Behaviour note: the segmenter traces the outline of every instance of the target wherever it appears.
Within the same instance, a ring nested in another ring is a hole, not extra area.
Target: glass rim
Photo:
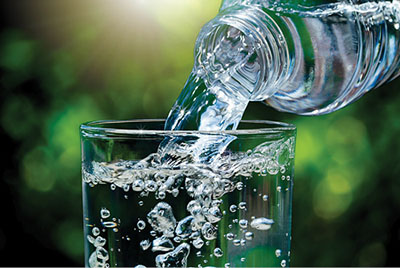
[[[130,120],[99,120],[86,122],[80,125],[80,132],[86,132],[87,134],[108,135],[162,135],[197,134],[211,135],[222,134],[232,135],[255,134],[272,134],[296,131],[296,126],[292,124],[282,122],[266,120],[241,120],[240,123],[259,124],[261,128],[242,129],[232,130],[214,131],[192,130],[167,130],[147,129],[119,128],[111,127],[112,124],[118,125],[118,124],[141,123],[164,123],[166,119],[134,119]],[[106,126],[108,123],[110,127]]]

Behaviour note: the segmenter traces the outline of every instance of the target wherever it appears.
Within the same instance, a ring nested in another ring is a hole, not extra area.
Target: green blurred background
[[[0,266],[70,266],[83,265],[83,245],[80,166],[79,124],[85,121],[103,119],[165,118],[183,86],[192,67],[194,42],[201,26],[218,12],[220,0],[104,0],[90,1],[60,0],[10,1],[1,2],[0,63],[0,133],[2,152],[0,189],[2,214],[0,224]],[[400,79],[381,88],[374,90],[352,105],[333,114],[316,117],[305,117],[277,112],[262,104],[252,103],[246,112],[245,118],[281,120],[293,123],[298,127],[293,214],[292,266],[400,266],[400,261],[397,256],[400,237],[400,138]]]

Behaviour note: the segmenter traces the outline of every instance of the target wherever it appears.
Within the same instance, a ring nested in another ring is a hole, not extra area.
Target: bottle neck
[[[271,16],[258,7],[242,6],[231,6],[223,10],[212,20],[203,27],[196,41],[194,72],[205,81],[206,86],[211,88],[217,85],[232,94],[241,95],[238,97],[253,101],[265,100],[276,92],[280,83],[287,77],[290,70],[291,57],[285,35]]]

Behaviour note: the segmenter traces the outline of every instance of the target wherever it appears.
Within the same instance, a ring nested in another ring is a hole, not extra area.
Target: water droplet
[[[281,263],[281,267],[286,267],[286,260],[282,260]]]
[[[283,166],[281,166],[280,171],[282,174],[286,172],[286,168]],[[283,175],[283,177],[284,177],[284,176]]]
[[[254,238],[254,234],[251,232],[246,232],[245,234],[245,238],[248,240],[252,240]]]
[[[248,222],[246,219],[241,219],[239,222],[239,226],[244,229],[247,228]]]
[[[138,204],[139,206],[143,206],[144,202],[143,201],[139,201]]]
[[[240,260],[242,261],[240,262],[243,262],[247,259],[244,257],[243,256]]]
[[[120,230],[117,228],[113,228],[114,233],[115,232],[118,232]]]
[[[246,209],[246,202],[240,202],[238,205],[239,209],[243,210]]]
[[[229,209],[232,213],[236,212],[237,208],[237,206],[235,205],[231,205]]]
[[[113,192],[116,188],[116,185],[115,184],[111,184],[110,187]]]
[[[110,217],[110,215],[111,215],[109,210],[105,208],[102,208],[100,212],[101,218],[105,219],[106,218]]]
[[[139,230],[141,230],[145,229],[146,225],[146,224],[143,220],[139,220],[137,223],[137,226]]]
[[[223,251],[219,248],[215,248],[214,251],[214,255],[218,258],[223,256]]]
[[[230,268],[230,263],[225,263],[224,267],[226,268]]]
[[[100,232],[99,228],[95,227],[92,229],[92,233],[94,236],[98,236],[100,233]]]
[[[204,241],[200,238],[198,238],[193,241],[193,245],[194,247],[199,249],[204,245]]]
[[[147,250],[150,246],[151,244],[149,240],[144,240],[140,242],[140,247],[141,245],[142,250]]]
[[[274,222],[272,219],[262,218],[257,218],[253,220],[252,220],[250,224],[251,227],[258,230],[269,230]]]
[[[281,192],[282,188],[281,186],[277,186],[277,191],[280,192]]]

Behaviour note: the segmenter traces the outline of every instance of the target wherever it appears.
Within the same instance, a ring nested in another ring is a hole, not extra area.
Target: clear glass
[[[184,131],[163,131],[164,120],[133,120],[129,121],[99,121],[81,125],[84,224],[85,246],[85,265],[92,267],[118,266],[123,267],[179,267],[188,266],[249,267],[288,266],[290,257],[292,191],[293,185],[294,155],[296,129],[293,125],[267,121],[241,121],[238,129],[218,132]],[[180,148],[194,148],[189,145],[209,137],[211,141],[229,140],[224,149],[205,162],[185,155],[169,152],[165,158],[165,148],[178,148],[165,146],[166,141],[179,143]]]

